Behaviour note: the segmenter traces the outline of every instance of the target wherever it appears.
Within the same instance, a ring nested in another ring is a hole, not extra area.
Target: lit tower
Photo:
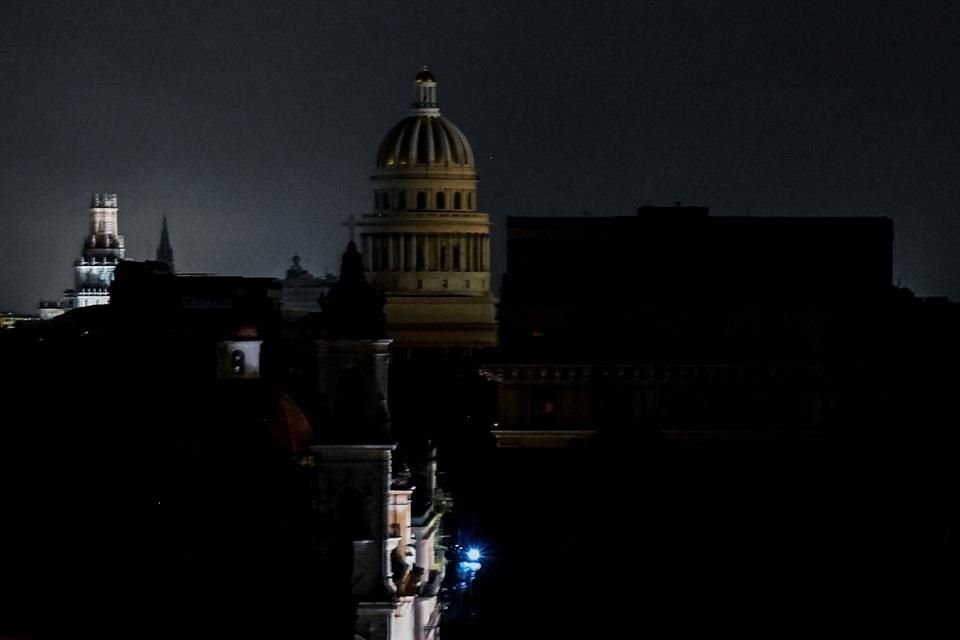
[[[75,263],[75,276],[74,289],[66,291],[64,306],[68,308],[84,307],[109,303],[109,288],[112,283],[116,266],[124,256],[124,239],[118,232],[118,210],[116,194],[107,194],[93,194],[89,211],[89,228],[80,256]]]
[[[490,216],[478,211],[477,176],[473,151],[465,135],[440,113],[437,98],[437,81],[426,67],[415,78],[416,101],[410,114],[388,132],[379,148],[374,177],[374,209],[358,223],[365,266],[372,282],[386,294],[387,333],[398,346],[487,346],[496,343],[495,302],[490,293]]]
[[[156,261],[166,264],[170,269],[171,273],[175,271],[174,266],[174,255],[171,243],[169,237],[167,219],[165,214],[163,217],[161,237],[159,244],[156,251]]]

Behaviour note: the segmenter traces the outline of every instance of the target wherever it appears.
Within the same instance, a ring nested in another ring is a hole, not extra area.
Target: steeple
[[[124,248],[123,236],[118,234],[118,200],[116,194],[102,193],[94,193],[91,197],[89,216],[88,236],[84,244],[84,255],[87,256],[123,258]]]
[[[377,340],[385,337],[384,298],[364,276],[363,259],[354,242],[350,241],[342,257],[339,281],[333,286],[324,303],[324,319],[326,324],[328,337],[332,339],[364,339]]]
[[[91,196],[88,221],[88,229],[79,258],[74,263],[74,288],[66,291],[64,302],[65,308],[76,308],[104,304],[108,304],[110,299],[109,289],[113,280],[116,265],[125,257],[124,237],[118,233],[118,202],[116,193],[96,193]]]
[[[169,237],[167,219],[164,214],[162,225],[161,239],[156,251],[156,261],[166,264],[170,269],[171,273],[175,271],[174,266],[174,255],[171,243]]]

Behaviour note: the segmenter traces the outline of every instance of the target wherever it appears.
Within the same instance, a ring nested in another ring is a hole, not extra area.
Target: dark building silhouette
[[[71,311],[57,318],[8,331],[0,339],[5,411],[32,417],[20,426],[4,424],[0,446],[5,485],[20,487],[0,505],[5,521],[20,523],[4,533],[5,581],[0,609],[0,632],[37,637],[162,637],[233,636],[354,638],[359,629],[369,638],[389,637],[391,625],[419,626],[438,626],[437,596],[444,569],[435,556],[440,514],[432,508],[436,479],[429,455],[391,465],[396,442],[390,432],[387,387],[388,340],[383,340],[383,300],[364,279],[355,246],[344,255],[342,275],[329,296],[325,313],[285,322],[279,308],[279,284],[271,278],[174,275],[166,263],[122,261],[117,267],[109,304]]]
[[[913,314],[922,304],[891,284],[893,228],[888,218],[763,218],[711,217],[701,207],[641,207],[634,218],[510,218],[508,225],[508,265],[499,312],[501,348],[487,374],[500,381],[502,413],[498,431],[502,445],[528,431],[575,430],[577,437],[588,435],[604,424],[621,427],[625,422],[652,432],[828,431],[851,428],[875,415],[874,429],[898,419],[883,381],[911,355],[910,342],[903,342],[903,314]]]
[[[922,299],[891,284],[893,228],[887,218],[714,218],[700,207],[643,207],[635,217],[509,218],[508,252],[499,308],[500,347],[485,355],[484,373],[498,387],[499,407],[493,430],[497,447],[477,448],[461,470],[484,480],[461,483],[460,508],[475,512],[483,538],[496,545],[496,557],[476,591],[477,622],[455,631],[577,637],[617,634],[629,628],[668,629],[681,635],[752,629],[775,635],[832,624],[889,630],[899,624],[924,626],[946,618],[956,590],[946,577],[956,567],[955,436],[958,305],[943,300]]]

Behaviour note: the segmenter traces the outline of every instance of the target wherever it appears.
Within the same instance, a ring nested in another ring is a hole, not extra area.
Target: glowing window
[[[245,354],[240,350],[234,350],[231,354],[231,373],[234,375],[244,375],[245,371]]]

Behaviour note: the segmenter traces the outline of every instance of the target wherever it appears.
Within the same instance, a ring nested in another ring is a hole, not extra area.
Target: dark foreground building
[[[399,448],[389,430],[388,357],[382,298],[364,278],[360,255],[351,242],[339,280],[324,301],[324,310],[292,323],[282,321],[274,279],[173,275],[165,263],[119,263],[109,304],[72,311],[52,320],[4,333],[2,356],[4,423],[0,431],[4,498],[0,505],[5,526],[0,546],[5,578],[0,593],[0,635],[33,638],[121,637],[127,638],[216,637],[430,639],[437,634],[443,561],[438,549],[440,512],[434,506],[435,462],[428,451]]]
[[[501,418],[496,434],[501,445],[531,443],[531,438],[564,439],[633,433],[671,437],[738,437],[753,434],[802,436],[848,433],[868,424],[873,435],[902,427],[919,409],[945,397],[934,392],[956,354],[956,339],[945,325],[957,316],[955,306],[919,300],[891,285],[893,228],[887,218],[757,218],[711,217],[700,207],[642,207],[634,218],[510,218],[507,266],[500,309],[501,349],[486,373],[500,382]],[[903,368],[924,362],[923,383]],[[904,404],[904,395],[922,393]]]
[[[904,628],[916,633],[944,618],[958,593],[950,576],[956,568],[956,470],[957,305],[919,298],[891,284],[893,228],[889,218],[714,218],[698,207],[644,207],[632,218],[509,218],[508,255],[499,311],[500,345],[483,369],[499,390],[499,413],[490,444],[472,470],[485,480],[462,485],[461,506],[478,514],[476,537],[488,541],[491,559],[472,590],[477,621],[450,628],[464,637],[529,636],[595,637],[626,632],[678,635],[758,631],[768,636]]]

